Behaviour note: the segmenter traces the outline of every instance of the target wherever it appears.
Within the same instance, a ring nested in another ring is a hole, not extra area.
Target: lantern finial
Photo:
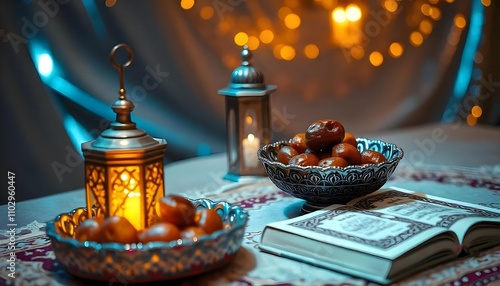
[[[250,59],[251,61],[252,56],[251,52],[249,50],[247,45],[245,45],[241,53],[242,59],[243,59],[242,66],[250,66],[251,64]]]
[[[118,69],[119,75],[120,84],[119,95],[119,99],[114,102],[111,107],[116,114],[116,122],[112,123],[112,128],[119,129],[133,129],[136,127],[135,123],[131,121],[131,117],[130,114],[135,107],[133,103],[126,98],[126,91],[124,87],[124,68],[129,66],[132,62],[133,58],[133,53],[131,49],[128,45],[124,44],[117,44],[112,50],[110,54],[110,59],[111,63],[114,67]],[[114,58],[116,51],[120,48],[124,48],[127,52],[129,57],[127,61],[123,65],[119,65]]]
[[[239,89],[265,89],[266,87],[264,83],[264,76],[262,72],[258,69],[252,66],[250,61],[252,57],[252,55],[247,45],[245,45],[241,53],[242,59],[243,60],[241,65],[233,71],[231,77],[230,88]]]

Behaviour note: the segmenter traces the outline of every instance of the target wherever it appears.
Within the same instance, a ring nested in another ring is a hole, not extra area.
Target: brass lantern
[[[245,45],[242,52],[242,64],[232,72],[230,84],[227,87],[218,91],[218,93],[225,96],[226,108],[227,153],[228,161],[228,172],[224,178],[233,181],[239,181],[246,177],[257,176],[264,176],[265,172],[262,165],[257,158],[257,150],[270,142],[270,100],[269,95],[276,90],[276,85],[265,85],[263,73],[259,70],[252,66],[250,62],[252,55]]]
[[[117,215],[127,218],[139,231],[153,224],[156,215],[155,206],[160,198],[164,196],[164,188],[163,159],[167,143],[164,139],[157,139],[147,135],[145,131],[136,128],[136,124],[131,121],[131,113],[135,105],[126,98],[123,80],[123,69],[132,63],[133,55],[131,50],[126,44],[121,44],[114,47],[110,56],[112,64],[118,69],[120,81],[119,99],[114,102],[111,107],[116,114],[116,121],[96,139],[82,144],[82,149],[85,159],[85,181],[87,208],[90,218],[92,206],[96,206],[105,217]],[[123,65],[118,65],[114,59],[114,54],[119,48],[124,48],[128,53],[130,59]]]

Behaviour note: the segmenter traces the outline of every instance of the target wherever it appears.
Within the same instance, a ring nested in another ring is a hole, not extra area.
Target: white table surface
[[[356,135],[364,137],[379,139],[396,144],[404,149],[405,155],[399,168],[411,168],[423,165],[430,166],[443,166],[473,168],[482,168],[486,172],[491,172],[499,175],[497,179],[500,180],[500,127],[478,126],[470,127],[465,124],[431,124],[374,134]],[[225,153],[192,158],[167,164],[165,168],[165,194],[197,194],[210,193],[220,188],[234,183],[223,179],[227,171],[227,161]],[[18,202],[16,206],[16,220],[19,225],[24,225],[33,221],[45,222],[54,219],[57,214],[85,205],[85,194],[83,188],[45,197]],[[3,204],[0,208],[0,213],[7,214],[7,206]]]

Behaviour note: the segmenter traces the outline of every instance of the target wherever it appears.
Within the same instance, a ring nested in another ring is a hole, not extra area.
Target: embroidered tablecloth
[[[184,195],[194,198],[204,197],[214,200],[224,200],[241,206],[247,210],[250,216],[242,247],[232,262],[227,266],[214,272],[186,279],[153,285],[307,285],[315,286],[340,285],[378,285],[368,281],[261,252],[257,247],[264,225],[271,222],[287,219],[298,215],[303,201],[289,196],[278,189],[266,178],[246,183],[228,184],[207,194],[193,191]],[[0,231],[1,246],[0,251],[0,285],[101,285],[93,281],[84,280],[71,276],[57,263],[48,238],[45,234],[45,223],[35,221],[31,224],[16,229],[15,242],[15,272],[8,268],[11,266],[10,256],[13,250],[8,248],[11,235],[7,230]],[[491,166],[482,168],[456,168],[432,166],[421,168],[403,165],[399,167],[387,184],[425,193],[469,202],[500,209],[500,169]],[[493,285],[500,282],[500,246],[484,252],[475,257],[468,257],[453,261],[415,275],[397,283],[399,285]],[[118,279],[102,285],[128,285]]]

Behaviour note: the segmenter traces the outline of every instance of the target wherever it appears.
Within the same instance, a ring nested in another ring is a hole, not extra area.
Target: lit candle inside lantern
[[[122,208],[122,216],[126,218],[137,230],[141,230],[143,227],[142,223],[141,206],[141,195],[139,190],[135,190],[139,188],[137,182],[134,178],[130,178],[126,173],[122,173],[120,177],[121,180],[127,184],[127,187],[123,191],[125,195],[124,202]]]
[[[123,215],[137,230],[141,230],[143,227],[141,222],[142,220],[141,211],[140,213],[141,205],[141,200],[140,193],[138,192],[133,192],[133,191],[128,193],[126,200],[124,204]]]
[[[244,165],[247,167],[257,167],[259,163],[257,156],[257,151],[259,150],[260,146],[260,140],[250,133],[242,142],[243,149],[243,153]]]

